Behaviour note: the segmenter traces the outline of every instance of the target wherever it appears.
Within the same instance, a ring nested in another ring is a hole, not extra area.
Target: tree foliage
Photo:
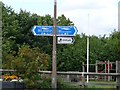
[[[2,3],[2,43],[2,56],[3,68],[8,69],[14,69],[19,71],[19,74],[25,78],[28,77],[33,80],[32,82],[31,80],[30,86],[35,85],[35,83],[33,82],[37,76],[33,76],[35,75],[39,75],[37,73],[38,70],[51,70],[52,48],[52,42],[53,38],[51,37],[38,37],[33,35],[31,31],[31,30],[34,25],[47,26],[52,26],[53,24],[53,19],[54,18],[49,15],[42,16],[35,14],[31,14],[31,13],[24,10],[20,10],[20,11],[21,12],[17,13],[10,7],[6,6]],[[57,70],[60,71],[81,71],[82,69],[82,62],[86,62],[87,54],[86,49],[87,39],[87,35],[83,34],[78,35],[74,36],[75,40],[74,44],[70,45],[58,45],[57,43]],[[98,60],[101,61],[105,61],[109,60],[115,62],[116,60],[120,60],[120,32],[115,31],[108,37],[105,36],[105,35],[101,37],[92,35],[93,36],[89,36],[90,42],[90,63],[95,63],[97,59]],[[57,25],[60,26],[70,26],[75,24],[68,18],[67,18],[63,15],[57,17]],[[34,73],[32,77],[29,75],[33,74]]]

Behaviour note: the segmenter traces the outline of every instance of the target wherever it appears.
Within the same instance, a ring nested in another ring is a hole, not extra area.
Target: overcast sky
[[[57,16],[61,16],[59,15],[63,14],[68,18],[74,23],[78,30],[78,34],[85,33],[88,35],[97,35],[97,36],[101,35],[103,36],[104,34],[109,35],[114,29],[118,29],[118,4],[119,0],[57,0]],[[29,11],[32,13],[37,13],[37,14],[42,16],[48,14],[50,14],[53,18],[53,10],[54,0],[19,0],[2,0],[4,4],[5,4],[12,7],[16,12],[19,12],[20,8],[24,10]]]

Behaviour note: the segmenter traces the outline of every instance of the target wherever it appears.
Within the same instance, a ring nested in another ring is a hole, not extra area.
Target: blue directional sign
[[[75,36],[76,35],[78,31],[76,27],[74,26],[57,26],[56,36]],[[37,36],[53,36],[53,26],[34,26],[32,29],[33,34]]]
[[[78,31],[76,27],[74,26],[57,26],[57,36],[75,36],[76,35]]]
[[[37,36],[52,36],[53,34],[53,26],[34,26],[32,29],[33,34]]]

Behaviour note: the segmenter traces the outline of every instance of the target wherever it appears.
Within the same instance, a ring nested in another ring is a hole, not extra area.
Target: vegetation
[[[16,13],[11,7],[5,6],[2,2],[2,56],[2,68],[5,69],[13,69],[19,71],[14,74],[21,76],[27,84],[26,86],[29,87],[36,87],[37,84],[36,84],[38,80],[41,80],[40,75],[40,74],[36,73],[40,70],[51,70],[52,44],[52,37],[38,37],[33,35],[31,31],[31,28],[35,25],[44,25],[44,26],[48,25],[52,26],[53,24],[53,19],[50,15],[40,16],[36,14],[32,14],[29,12],[22,10],[21,9],[19,13]],[[86,62],[86,40],[87,36],[86,35],[82,33],[82,34],[75,36],[75,43],[72,45],[57,45],[57,70],[60,71],[81,71],[82,69],[81,64],[82,66],[82,62]],[[103,36],[89,36],[90,40],[90,63],[94,63],[97,61],[95,60],[103,61],[108,60],[113,61],[120,60],[120,56],[119,58],[120,52],[120,32],[114,31],[109,37]],[[62,15],[57,18],[57,25],[62,26],[62,25],[69,26],[74,25],[74,23],[68,18],[67,18],[63,15]]]

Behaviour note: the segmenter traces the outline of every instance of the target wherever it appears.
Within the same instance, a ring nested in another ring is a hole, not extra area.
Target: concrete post
[[[119,90],[120,90],[120,76],[117,76],[117,84],[116,89]],[[117,68],[116,66],[117,70],[117,73],[120,73],[120,61],[117,61],[116,64]]]
[[[110,61],[108,59],[108,73],[110,73]],[[110,76],[108,76],[108,81],[110,81]]]
[[[85,85],[85,81],[84,72],[82,72],[82,84],[83,88]]]
[[[84,63],[84,61],[82,64],[82,68],[83,72],[85,72]]]
[[[106,72],[106,60],[105,62],[105,74]],[[106,75],[105,77],[105,82],[106,80]]]
[[[67,81],[70,81],[70,75],[67,75]]]
[[[98,61],[96,59],[96,64],[95,68],[96,66],[95,70],[96,68],[96,73],[98,73],[98,63],[97,65]],[[97,81],[98,80],[98,76],[96,76]]]

